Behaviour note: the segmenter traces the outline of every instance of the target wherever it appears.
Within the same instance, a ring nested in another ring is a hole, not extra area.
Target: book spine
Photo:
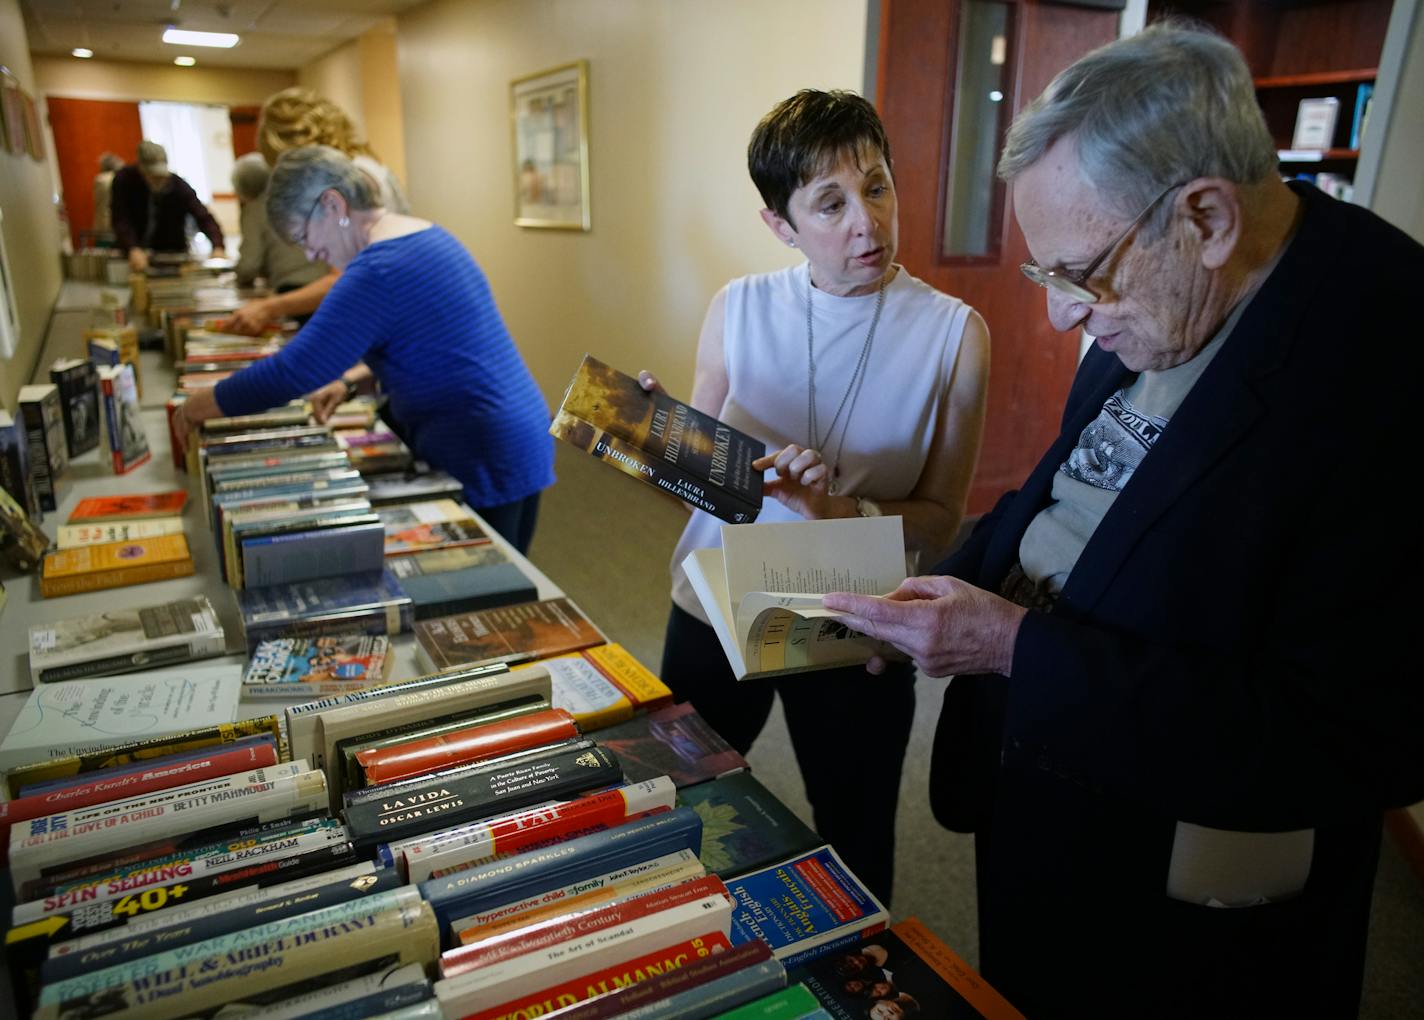
[[[672,462],[565,412],[559,411],[551,432],[567,441],[567,434],[590,435],[585,451],[626,473],[693,506],[730,523],[748,523],[754,521],[762,509],[760,504],[754,504],[729,490],[694,475]],[[560,427],[577,423],[573,429]]]
[[[57,1020],[64,1015],[96,1016],[127,1009],[152,1020],[184,1017],[248,997],[254,990],[276,986],[288,987],[341,966],[395,957],[400,963],[429,963],[434,955],[435,925],[427,904],[417,904],[411,908],[385,914],[366,923],[331,925],[266,941],[235,957],[181,964],[160,973],[66,997],[55,988],[43,989],[35,1020]]]
[[[702,824],[694,809],[679,808],[669,812],[539,850],[488,863],[466,871],[420,883],[421,894],[431,902],[446,929],[454,918],[471,914],[683,850],[700,851]]]
[[[341,799],[346,808],[402,795],[423,785],[456,777],[462,778],[474,775],[483,775],[509,767],[558,754],[592,750],[597,745],[590,738],[577,741],[569,741],[518,752],[471,764],[462,765],[427,776],[422,776],[376,787],[365,787],[344,792]]]
[[[540,990],[535,994],[505,1001],[491,1008],[467,1011],[456,989],[450,988],[441,996],[441,981],[435,984],[436,993],[448,1015],[461,1015],[467,1020],[492,1020],[512,1016],[534,1016],[589,999],[643,980],[650,976],[663,974],[730,948],[730,944],[723,933],[710,931],[612,964],[600,958],[597,970]]]
[[[41,596],[47,598],[95,591],[187,576],[194,574],[194,564],[190,557],[186,559],[154,563],[55,578],[40,576]]]
[[[362,997],[302,1014],[303,1020],[361,1020],[368,1017],[383,1017],[395,1010],[432,1000],[432,989],[430,983],[423,978],[415,982],[408,982],[372,992]]]
[[[326,802],[325,777],[320,772],[308,772],[286,779],[257,783],[182,803],[163,803],[108,817],[54,835],[60,838],[33,837],[22,841],[11,840],[10,859],[12,878],[17,889],[42,878],[43,868],[101,856],[119,848],[181,834],[187,839],[199,839],[210,833],[283,819],[320,810]]]
[[[42,405],[37,401],[25,400],[18,403],[19,414],[24,422],[29,450],[32,480],[42,511],[57,511],[56,491],[59,480],[55,477],[48,447]]]
[[[706,876],[677,886],[631,898],[618,903],[543,921],[475,944],[461,946],[443,953],[439,965],[440,977],[449,978],[560,943],[582,938],[610,928],[630,923],[657,913],[718,896],[729,898],[724,884],[714,876]]]
[[[653,810],[673,808],[677,792],[670,778],[660,778],[560,803],[549,804],[454,831],[447,830],[390,846],[389,853],[398,864],[403,862],[410,881],[417,882],[461,870],[497,857],[533,849],[540,845],[614,827]]]
[[[90,936],[90,945],[65,953],[53,953],[41,966],[41,979],[48,984],[129,962],[180,946],[192,945],[266,924],[401,890],[399,876],[391,869],[383,869],[358,882],[349,880],[326,884],[300,892],[238,906],[213,904],[208,912],[185,921],[166,924],[141,933],[133,930],[133,924],[123,926],[121,937]],[[64,948],[71,943],[63,943],[55,949]]]
[[[580,736],[579,728],[570,714],[562,709],[551,710],[500,722],[481,724],[447,734],[385,748],[359,751],[355,756],[369,784],[381,784],[431,773],[442,769]]]
[[[95,780],[48,793],[0,803],[0,864],[7,857],[10,832],[13,824],[61,811],[66,811],[114,800],[165,790],[195,782],[210,776],[224,776],[277,765],[275,742],[247,745],[167,768],[157,768],[109,780]]]
[[[379,841],[403,838],[441,825],[495,814],[507,805],[511,809],[540,801],[565,797],[590,789],[617,783],[623,775],[618,759],[604,749],[595,747],[584,751],[554,755],[545,759],[484,773],[450,777],[396,791],[394,796],[346,806],[346,818],[357,846],[372,845]]]
[[[419,896],[408,886],[379,894],[338,904],[192,943],[163,949],[156,953],[111,966],[89,970],[61,980],[47,983],[44,998],[63,1000],[124,984],[217,956],[238,955],[247,947],[319,928],[357,922],[373,923],[387,913],[413,909],[420,904]]]
[[[650,975],[640,982],[547,1014],[548,1020],[607,1020],[616,1016],[630,1020],[701,1020],[783,988],[787,979],[785,968],[771,956],[770,949],[758,941],[737,946],[690,962],[679,968],[656,975]]]
[[[220,637],[198,634],[185,643],[138,650],[90,660],[42,668],[34,679],[41,683],[59,682],[96,676],[110,676],[138,670],[147,670],[221,654],[224,650]]]
[[[666,685],[619,644],[610,643],[583,651],[583,656],[593,663],[606,678],[623,692],[639,710],[653,710],[673,702],[673,694]]]
[[[240,738],[227,744],[205,746],[114,765],[95,772],[88,772],[37,781],[26,781],[14,798],[20,799],[82,786],[95,781],[115,781],[133,776],[148,770],[173,767],[206,758],[214,754],[261,745],[269,745],[276,749],[276,738],[268,732],[259,735]]]
[[[592,909],[648,892],[667,888],[705,876],[706,871],[695,854],[685,850],[663,856],[617,871],[597,876],[455,920],[451,926],[457,945],[469,945],[543,921],[580,910]]]
[[[69,756],[12,768],[6,774],[6,782],[11,797],[28,784],[66,777],[179,752],[234,742],[244,737],[267,733],[280,740],[281,732],[278,718],[272,714],[248,720],[241,720],[120,745],[79,755]]]
[[[314,1017],[327,1015],[327,1009],[336,1011],[328,1015],[333,1019],[346,1015],[343,1011],[366,998],[386,992],[404,991],[413,985],[420,994],[413,998],[401,998],[395,1006],[349,1014],[355,1016],[373,1016],[410,1003],[423,1001],[430,997],[429,983],[420,964],[384,966],[348,980],[330,983],[271,1004],[262,1010],[262,1020],[310,1020]]]

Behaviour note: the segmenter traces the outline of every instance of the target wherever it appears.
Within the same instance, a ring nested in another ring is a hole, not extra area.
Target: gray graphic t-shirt
[[[1020,564],[1026,579],[1053,596],[1061,592],[1075,563],[1110,507],[1169,424],[1170,419],[1223,344],[1247,302],[1242,302],[1212,340],[1192,360],[1167,370],[1142,372],[1132,384],[1110,396],[1095,419],[1081,432],[1077,445],[1056,474],[1051,491],[1054,501],[1036,516],[1020,541]]]

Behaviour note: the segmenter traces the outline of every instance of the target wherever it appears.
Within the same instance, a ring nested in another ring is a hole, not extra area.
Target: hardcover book
[[[92,524],[122,521],[173,518],[182,514],[187,500],[187,492],[182,489],[163,492],[90,497],[80,500],[68,517],[68,524]]]
[[[56,530],[57,545],[61,549],[83,546],[135,541],[169,535],[179,534],[184,531],[182,518],[177,517],[146,520],[120,521],[111,523],[77,524],[60,525]]]
[[[0,747],[0,768],[7,769],[30,762],[88,754],[109,746],[180,733],[196,728],[233,722],[236,715],[240,691],[240,665],[197,665],[107,680],[93,679],[45,684],[33,690]]]
[[[310,638],[284,638],[261,642],[254,651],[243,680],[243,695],[249,697],[269,697],[310,698],[361,690],[382,683],[390,665],[389,640],[384,636],[360,635],[339,635]]]
[[[29,632],[30,675],[35,684],[117,674],[221,655],[225,649],[223,629],[209,600],[202,595],[157,605],[134,607],[117,607],[100,613],[32,626]]]
[[[536,600],[538,595],[536,586],[495,544],[487,542],[481,545],[450,547],[387,557],[387,568],[397,579],[414,604],[415,619],[419,620]]]
[[[873,655],[893,655],[888,648],[840,623],[843,614],[821,607],[821,595],[837,591],[879,596],[892,592],[905,578],[905,550],[900,516],[776,522],[745,527],[722,526],[723,547],[693,550],[681,563],[738,680],[832,668],[866,662]]]
[[[548,669],[553,680],[555,705],[572,713],[586,733],[632,719],[636,711],[670,702],[673,695],[669,689],[620,645],[604,644],[575,653],[542,660],[540,664]]]
[[[59,391],[61,413],[68,453],[71,459],[97,447],[100,440],[98,373],[96,367],[87,360],[70,358],[55,360],[48,375]]]
[[[246,589],[237,593],[238,608],[247,652],[250,656],[261,641],[284,637],[306,637],[343,634],[393,635],[409,631],[413,623],[411,600],[388,573],[376,573],[309,580],[300,583]]]
[[[587,355],[570,384],[550,431],[554,436],[588,452],[625,473],[733,524],[754,521],[762,506],[762,473],[751,465],[766,452],[763,443],[663,393],[648,393],[636,380]]]
[[[603,643],[604,637],[567,597],[495,608],[418,622],[415,631],[422,663],[432,671],[482,662],[515,662],[546,658]]]
[[[129,542],[76,547],[54,551],[45,557],[40,586],[41,594],[46,598],[150,582],[191,575],[195,571],[186,538],[180,534]]]
[[[368,748],[355,752],[354,757],[368,785],[398,782],[491,758],[579,737],[579,729],[572,716],[562,709],[549,709],[499,721],[478,722],[434,736],[403,741],[390,746]]]
[[[20,416],[25,422],[30,458],[37,497],[43,510],[54,511],[58,508],[62,478],[68,467],[68,459],[58,389],[53,383],[23,386],[20,390],[17,399]]]
[[[266,587],[349,574],[367,574],[380,570],[383,563],[383,530],[378,520],[356,517],[350,525],[340,524],[298,532],[243,539],[240,543],[244,586]]]
[[[444,472],[418,469],[422,466],[416,463],[409,472],[377,473],[367,474],[367,480],[370,485],[370,500],[374,507],[445,498],[462,498],[463,486],[455,479]]]
[[[628,781],[638,781],[662,775],[669,776],[680,788],[744,770],[748,767],[745,758],[728,744],[698,714],[689,702],[670,705],[598,732],[598,742],[619,755]]]
[[[151,459],[151,450],[143,424],[141,408],[132,365],[122,364],[111,368],[101,368],[99,374],[103,407],[102,420],[105,426],[112,466],[116,474],[125,474]]]
[[[710,872],[728,879],[785,858],[798,856],[823,845],[824,841],[763,786],[750,772],[744,771],[679,790],[678,805],[694,808],[703,820],[703,844],[700,857]]]
[[[921,922],[911,917],[879,933],[795,968],[789,976],[807,987],[833,1018],[862,1017],[881,1001],[900,1007],[899,1012],[881,1006],[881,1014],[992,1020],[1023,1020],[1023,1015]]]

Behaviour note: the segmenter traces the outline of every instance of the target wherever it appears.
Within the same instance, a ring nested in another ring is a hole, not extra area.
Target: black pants
[[[896,665],[877,678],[858,666],[796,675],[774,680],[736,681],[713,629],[674,605],[667,626],[661,676],[680,701],[687,701],[738,751],[745,754],[761,731],[779,692],[793,748],[813,811],[815,829],[838,852],[854,873],[888,906],[893,882],[896,814],[901,773],[914,717],[914,673],[910,665]]]
[[[492,528],[508,541],[522,554],[527,554],[536,525],[541,493],[536,493],[523,499],[491,507],[475,507],[476,511]]]

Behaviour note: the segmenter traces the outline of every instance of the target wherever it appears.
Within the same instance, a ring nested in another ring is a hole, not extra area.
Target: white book
[[[224,633],[216,612],[206,596],[199,595],[156,605],[128,607],[119,605],[101,613],[31,626],[29,633],[29,657],[31,677],[35,684],[133,672],[223,654],[225,649]]]
[[[112,679],[91,679],[43,684],[32,691],[0,746],[0,771],[26,764],[83,754],[132,741],[163,737],[193,729],[234,722],[238,713],[242,668],[240,664],[209,664],[130,674]]]
[[[175,517],[67,525],[57,527],[57,546],[62,549],[124,541],[132,541],[182,533],[184,529],[183,518]]]
[[[681,850],[566,886],[492,907],[451,921],[451,933],[455,941],[463,944],[477,939],[476,935],[466,938],[464,933],[491,925],[502,925],[529,912],[556,907],[560,912],[577,909],[591,897],[607,890],[619,896],[704,876],[707,872],[696,853],[690,850]],[[528,923],[522,918],[519,924]]]
[[[434,983],[435,993],[448,1016],[462,1016],[493,1008],[634,957],[657,951],[716,931],[729,936],[732,902],[727,896],[717,894],[641,917],[621,925],[488,964],[477,969]]]
[[[10,844],[10,866],[16,889],[39,878],[43,868],[99,857],[129,846],[141,845],[216,828],[231,821],[263,824],[321,810],[328,801],[324,774],[313,770],[286,777],[254,784],[186,802],[163,803],[86,823],[66,832],[35,836]]]
[[[1292,150],[1325,150],[1331,148],[1340,101],[1335,97],[1307,98],[1300,101],[1291,146]]]
[[[838,620],[845,615],[822,607],[820,595],[840,591],[879,596],[892,592],[905,578],[905,552],[901,517],[891,516],[722,526],[722,548],[693,550],[681,563],[738,680],[859,664],[888,651],[882,644],[849,629]]]

